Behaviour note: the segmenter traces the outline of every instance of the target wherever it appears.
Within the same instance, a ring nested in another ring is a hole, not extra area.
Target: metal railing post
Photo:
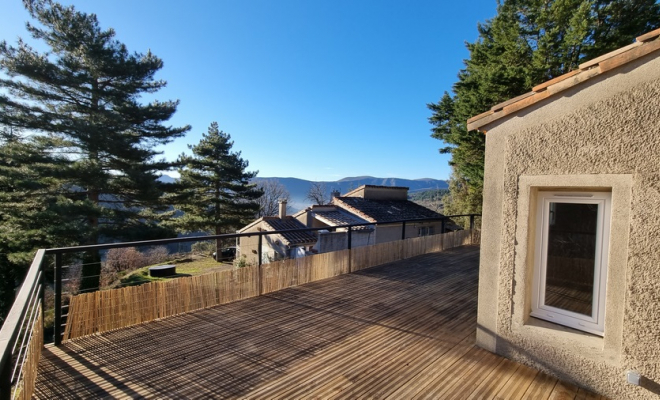
[[[347,247],[348,245],[348,250],[351,250],[352,246],[352,228],[349,226],[347,229],[347,234],[348,232],[347,239],[348,237],[348,242]]]
[[[402,229],[401,240],[405,240],[406,223],[405,221],[403,222],[402,223]]]
[[[470,230],[473,230],[474,228],[474,226],[475,214],[471,214],[470,217]]]
[[[258,247],[257,251],[258,259],[258,291],[259,295],[263,294],[263,287],[262,266],[262,232],[259,232],[258,237]]]
[[[347,239],[348,259],[348,272],[352,274],[352,255],[351,257],[352,249],[352,228],[350,225],[347,229]]]
[[[54,314],[55,312],[54,321],[54,342],[55,346],[60,346],[62,342],[62,253],[55,253],[55,266],[54,270],[55,274],[54,283]]]
[[[262,263],[262,234],[261,231],[258,235],[258,247],[257,251],[258,257],[258,266],[261,267]]]

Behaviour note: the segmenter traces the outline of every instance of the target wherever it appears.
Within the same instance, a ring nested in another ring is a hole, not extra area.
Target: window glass
[[[550,202],[550,222],[548,228],[545,304],[551,306],[582,314],[592,316],[592,310],[597,226],[598,204],[582,204]]]

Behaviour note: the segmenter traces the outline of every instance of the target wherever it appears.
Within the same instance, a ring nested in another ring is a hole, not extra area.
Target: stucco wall
[[[401,224],[394,224],[390,225],[376,225],[376,235],[375,243],[379,244],[387,242],[401,240],[402,236],[402,228]],[[410,223],[406,224],[405,238],[413,238],[418,237],[418,227],[433,227],[435,235],[441,233],[442,224],[441,220],[436,222],[424,223]]]
[[[656,398],[660,392],[660,57],[647,56],[552,98],[488,126],[479,289],[478,344],[488,349],[529,364],[612,398]],[[612,219],[608,271],[605,330],[602,338],[529,317],[530,282],[534,253],[535,194],[538,189],[555,187],[612,190]],[[639,371],[645,378],[642,388],[625,383],[627,370]]]
[[[283,238],[279,235],[271,235],[262,235],[262,263],[267,263],[271,260],[278,260],[286,257],[288,247],[283,244]],[[259,260],[258,255],[258,243],[259,239],[257,235],[253,236],[245,237],[240,237],[238,241],[238,250],[237,259],[244,258],[249,265],[257,265]],[[243,232],[244,233],[258,232],[262,224],[258,224]]]

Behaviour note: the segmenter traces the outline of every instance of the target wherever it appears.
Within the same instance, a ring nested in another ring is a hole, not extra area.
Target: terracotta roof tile
[[[601,62],[616,55],[623,53],[629,50],[642,45],[642,42],[635,42],[633,43],[615,50],[609,53],[602,55],[591,60],[585,62],[579,65],[578,71],[585,70],[589,68],[597,65]]]
[[[534,94],[533,92],[529,92],[522,95],[516,97],[507,101],[500,103],[496,105],[491,108],[491,113],[497,111],[498,111],[511,104],[524,99]]]
[[[546,89],[549,86],[562,81],[571,77],[581,72],[581,70],[577,69],[552,79],[534,87],[533,86],[532,92],[528,93],[527,95],[531,94],[529,93],[539,92]]]
[[[637,37],[636,40],[638,42],[645,42],[654,39],[659,36],[660,36],[660,28],[646,33]]]
[[[581,64],[578,69],[545,82],[534,87],[532,91],[494,106],[488,111],[468,119],[468,130],[477,130],[492,122],[532,105],[605,72],[609,71],[654,52],[660,49],[660,28],[637,37],[636,42]]]

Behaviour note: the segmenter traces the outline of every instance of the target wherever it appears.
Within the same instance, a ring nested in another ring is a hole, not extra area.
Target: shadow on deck
[[[93,398],[135,397],[162,398],[357,398],[469,398],[539,399],[564,394],[570,399],[588,393],[517,363],[499,357],[474,346],[477,303],[478,246],[466,246],[437,253],[429,254],[253,298],[90,337],[77,339],[59,348],[46,346],[40,363],[35,395],[40,398]]]

